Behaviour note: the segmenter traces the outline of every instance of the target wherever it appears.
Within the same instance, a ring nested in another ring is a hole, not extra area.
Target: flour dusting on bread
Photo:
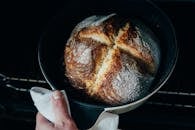
[[[72,86],[78,89],[83,89],[87,95],[100,101],[113,105],[117,105],[135,101],[139,99],[147,93],[157,72],[160,62],[160,50],[158,45],[158,41],[151,30],[140,22],[133,21],[129,20],[124,20],[120,17],[115,14],[111,14],[106,16],[95,16],[95,15],[85,19],[76,26],[73,31],[69,39],[66,44],[65,49],[64,57],[66,70],[65,74],[69,79],[72,84]]]

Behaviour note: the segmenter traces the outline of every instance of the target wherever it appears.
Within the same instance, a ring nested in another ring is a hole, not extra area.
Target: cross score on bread
[[[124,103],[135,100],[139,98],[141,90],[144,86],[144,84],[150,84],[157,69],[157,66],[153,56],[152,55],[150,46],[142,40],[141,35],[139,31],[136,27],[131,24],[129,20],[122,20],[118,18],[115,14],[111,14],[111,15],[99,17],[93,16],[86,19],[77,25],[73,31],[66,45],[64,54],[66,75],[69,79],[71,83],[75,88],[82,89],[90,96],[107,103],[112,105],[116,105]]]

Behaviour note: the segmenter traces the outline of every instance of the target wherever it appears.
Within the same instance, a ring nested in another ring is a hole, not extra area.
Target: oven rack
[[[0,74],[0,82],[10,81],[14,81],[26,83],[35,83],[39,85],[40,86],[44,85],[48,85],[46,81],[44,80],[36,79],[26,78],[12,77],[8,77],[2,74]],[[149,105],[165,106],[169,107],[186,108],[190,108],[195,109],[195,105],[188,104],[176,103],[170,103],[155,101],[150,100],[145,103]],[[158,94],[159,95],[167,96],[165,95],[185,96],[189,96],[195,98],[195,93],[191,93],[175,91],[168,91],[160,90],[154,95]],[[15,87],[15,85],[13,84],[8,83],[10,82],[6,82],[6,84],[4,86],[8,88],[12,89],[16,91],[27,92],[29,92],[29,89],[31,87],[33,86],[29,86],[29,88],[18,88],[20,87]]]

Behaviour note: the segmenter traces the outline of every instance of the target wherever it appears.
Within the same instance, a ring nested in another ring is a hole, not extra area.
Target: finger
[[[50,122],[43,116],[38,112],[36,118],[36,130],[53,130],[54,126],[51,122]]]
[[[65,125],[65,122],[69,122],[69,121],[71,118],[68,113],[68,110],[67,105],[65,101],[65,99],[63,95],[60,91],[55,91],[54,93],[53,91],[52,101],[52,105],[55,116],[55,121],[54,123],[61,126]]]

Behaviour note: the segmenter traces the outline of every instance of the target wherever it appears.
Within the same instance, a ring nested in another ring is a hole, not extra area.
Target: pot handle
[[[52,105],[50,100],[52,95],[53,90],[44,89],[46,88],[36,87],[32,87],[30,91],[31,96],[35,106],[42,115],[47,119],[52,122],[54,122],[55,121],[54,114],[52,109]],[[119,115],[111,113],[107,111],[103,111],[99,116],[94,125],[90,128],[87,130],[118,130],[119,116]],[[65,91],[64,90],[60,91],[64,94],[65,101],[66,101],[69,113],[71,116],[71,113],[68,99]]]

